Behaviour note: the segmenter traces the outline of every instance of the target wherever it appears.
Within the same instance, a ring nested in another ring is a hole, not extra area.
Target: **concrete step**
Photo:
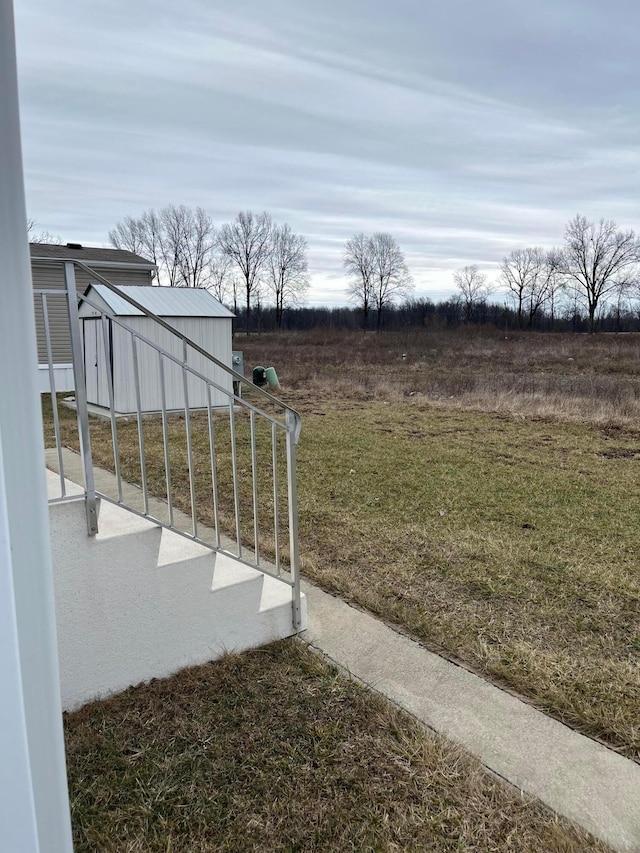
[[[289,586],[109,503],[102,503],[98,536],[87,537],[83,499],[51,505],[50,518],[63,708],[70,709],[143,681],[172,674],[182,668],[212,660],[229,651],[240,651],[293,635],[291,590]]]

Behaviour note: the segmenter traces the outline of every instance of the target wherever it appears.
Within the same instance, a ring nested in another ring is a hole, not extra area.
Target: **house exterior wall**
[[[41,404],[36,389],[36,349],[27,241],[27,222],[23,181],[13,9],[12,2],[0,2],[0,256],[3,265],[0,283],[0,380],[3,396],[0,417],[0,653],[0,848],[4,851],[51,851],[72,853],[73,847],[66,779],[47,513]]]
[[[54,385],[56,393],[65,392],[73,392],[75,388],[74,372],[72,363],[67,364],[56,364],[53,369],[54,375]],[[49,393],[51,389],[51,385],[48,365],[44,364],[38,364],[38,390],[40,394],[45,393]]]
[[[64,266],[61,262],[31,261],[33,289],[56,289],[61,295],[47,296],[47,310],[49,321],[53,364],[70,364],[72,360],[71,351],[68,312],[65,290]],[[95,269],[115,285],[152,285],[151,270],[121,269],[114,267],[103,268],[97,264]],[[39,364],[47,365],[47,355],[44,316],[41,297],[34,294],[34,305]],[[81,268],[75,267],[77,292],[81,294],[92,283],[90,275]],[[59,388],[56,382],[56,390],[70,390],[65,388]]]
[[[223,363],[231,367],[232,337],[232,323],[230,318],[162,318]],[[137,411],[131,336],[126,330],[114,323],[112,329],[114,401],[116,411],[120,413],[132,413]],[[105,351],[100,319],[83,319],[85,347],[85,367],[88,402],[104,407],[109,406]],[[142,411],[155,412],[162,410],[159,358],[157,351],[138,339],[136,343]],[[122,318],[129,328],[143,335],[181,360],[183,356],[183,346],[181,340],[156,324],[152,318],[140,316]],[[183,375],[180,367],[164,357],[165,403],[167,410],[184,409],[185,403]],[[232,389],[231,377],[204,357],[190,349],[188,365],[230,393]],[[207,384],[199,378],[189,375],[186,381],[189,408],[205,408],[208,403]],[[211,402],[213,406],[228,405],[229,399],[225,392],[211,389]]]

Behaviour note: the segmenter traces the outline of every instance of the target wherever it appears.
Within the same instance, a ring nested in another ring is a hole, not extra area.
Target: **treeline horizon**
[[[487,301],[474,304],[470,312],[463,300],[457,297],[436,301],[426,297],[406,300],[401,303],[388,305],[380,314],[373,308],[364,324],[362,309],[356,306],[301,306],[285,308],[279,319],[274,305],[253,305],[250,315],[250,326],[247,330],[246,308],[238,306],[234,323],[234,333],[253,333],[283,331],[308,331],[318,329],[357,331],[399,331],[418,328],[446,330],[488,327],[507,332],[524,332],[589,333],[590,329],[589,314],[578,304],[567,304],[555,314],[541,309],[525,326],[516,308],[507,304]],[[610,303],[597,318],[595,330],[606,333],[640,332],[640,312],[628,307]]]

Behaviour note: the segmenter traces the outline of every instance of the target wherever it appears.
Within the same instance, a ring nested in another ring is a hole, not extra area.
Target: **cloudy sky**
[[[566,222],[578,212],[640,229],[640,4],[635,0],[393,0],[82,0],[32,0],[16,3],[22,126],[28,211],[40,228],[78,242],[105,245],[109,229],[124,216],[171,203],[205,207],[219,224],[233,218],[240,209],[265,210],[308,238],[313,279],[311,303],[339,304],[345,302],[341,255],[345,240],[355,232],[391,231],[404,250],[419,294],[439,298],[451,291],[453,270],[475,262],[493,276],[501,257],[519,246],[560,244]]]

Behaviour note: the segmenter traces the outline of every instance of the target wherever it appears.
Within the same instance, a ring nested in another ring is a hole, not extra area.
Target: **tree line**
[[[632,300],[640,296],[640,240],[634,231],[619,228],[615,222],[602,219],[596,223],[579,214],[566,225],[564,245],[547,251],[540,247],[517,249],[502,259],[498,280],[492,286],[477,265],[466,266],[454,274],[454,282],[464,306],[466,319],[470,319],[475,307],[487,301],[497,283],[505,290],[516,312],[518,328],[533,328],[542,312],[549,315],[552,327],[559,309],[572,313],[585,312],[589,332],[594,332],[609,311],[619,318],[631,311]]]
[[[303,302],[309,286],[306,238],[291,231],[289,224],[277,224],[268,213],[240,212],[233,221],[216,227],[208,214],[200,207],[193,210],[184,206],[169,205],[158,211],[148,210],[138,217],[127,216],[109,232],[110,243],[116,248],[125,249],[148,258],[157,265],[160,284],[170,286],[208,288],[219,301],[232,305],[235,313],[239,312],[239,301],[243,301],[247,327],[251,326],[252,305],[266,299],[273,301],[277,323],[280,325],[285,308]]]
[[[157,211],[149,209],[137,217],[127,216],[109,232],[109,242],[116,248],[128,250],[151,259],[158,267],[159,283],[169,286],[208,288],[220,301],[232,304],[235,313],[242,311],[247,328],[252,329],[252,311],[266,302],[273,306],[276,325],[280,327],[285,310],[303,303],[309,288],[307,242],[303,236],[294,233],[288,224],[276,224],[268,213],[240,212],[233,221],[216,227],[211,218],[202,208],[169,205]],[[342,263],[349,279],[347,295],[361,309],[365,328],[373,310],[379,327],[384,309],[410,293],[413,285],[404,256],[395,238],[385,231],[370,235],[358,234],[346,242]]]
[[[565,327],[569,321],[574,328],[585,321],[590,333],[612,316],[629,325],[633,312],[630,300],[640,295],[640,240],[633,230],[625,230],[604,219],[596,223],[579,214],[566,225],[563,245],[548,250],[541,247],[517,248],[501,260],[497,277],[492,283],[477,264],[465,266],[452,274],[456,297],[441,304],[449,322],[474,322],[489,315],[497,322],[521,329]],[[158,211],[150,210],[137,217],[125,217],[109,234],[110,244],[151,258],[158,266],[160,283],[171,286],[207,287],[221,301],[231,305],[249,331],[272,316],[276,327],[282,327],[285,314],[303,306],[309,287],[307,239],[293,232],[288,223],[277,224],[268,213],[240,212],[234,220],[216,227],[204,209],[170,205]],[[399,317],[407,315],[414,285],[405,257],[395,238],[388,231],[370,234],[358,233],[345,242],[341,261],[347,280],[346,295],[365,330],[373,321],[377,329],[397,323]],[[491,299],[499,289],[509,304],[496,305]],[[345,321],[350,312],[338,314]],[[254,323],[254,310],[260,316]]]
[[[493,330],[504,334],[517,332],[524,328],[523,334],[529,332],[588,333],[589,325],[587,311],[570,301],[563,302],[553,317],[545,310],[539,311],[531,325],[520,326],[516,308],[507,302],[484,302],[475,304],[470,318],[461,298],[456,296],[436,302],[426,297],[409,299],[389,305],[379,318],[375,309],[370,312],[369,330],[396,331],[420,328],[433,331],[452,331],[470,329]],[[315,329],[363,331],[362,308],[351,305],[332,307],[304,305],[285,309],[281,323],[277,326],[274,305],[260,304],[251,312],[251,332],[268,332],[280,329],[290,331],[305,331]],[[610,303],[598,317],[598,332],[640,332],[640,313],[631,307],[618,309],[617,304]],[[243,331],[246,327],[245,308],[240,305],[235,328]]]

